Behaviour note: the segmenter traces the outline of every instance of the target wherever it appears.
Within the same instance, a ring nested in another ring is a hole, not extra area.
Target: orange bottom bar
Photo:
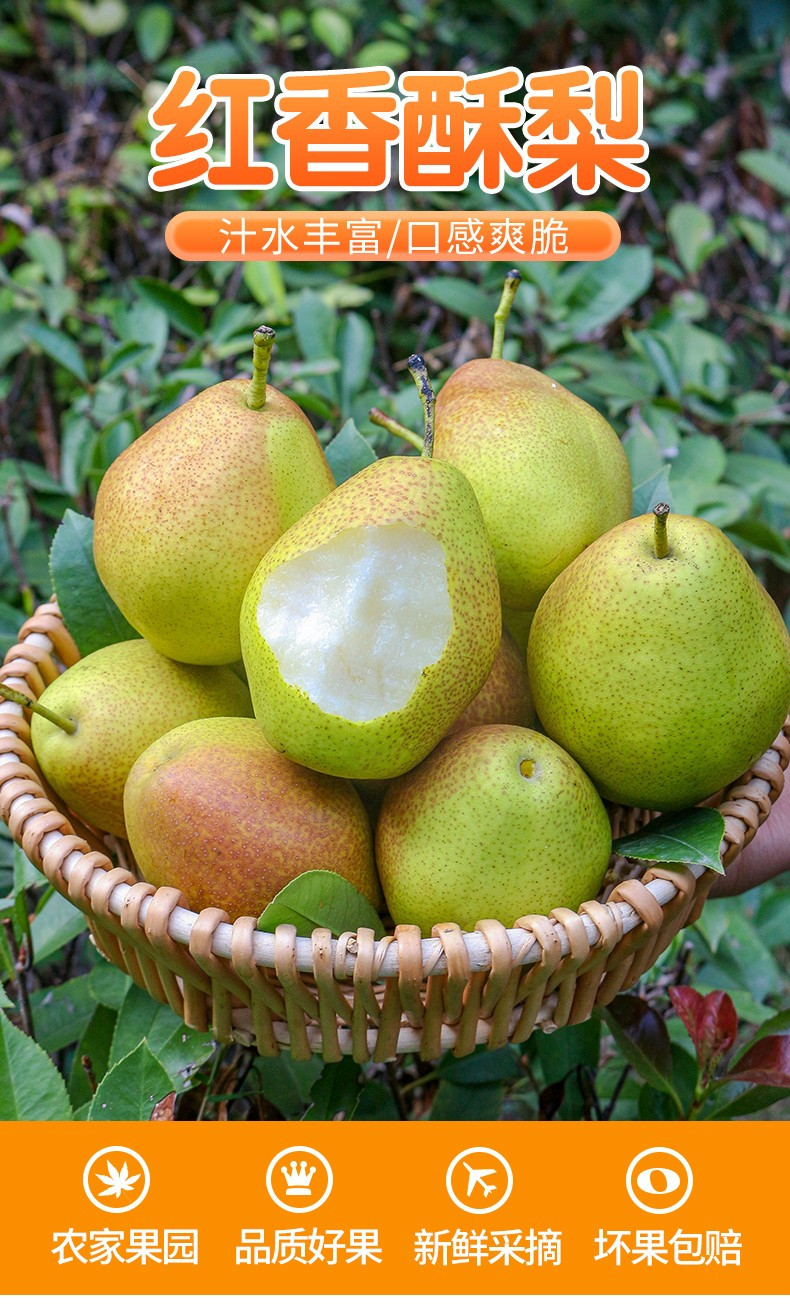
[[[349,1123],[340,1124],[26,1123],[0,1125],[7,1213],[3,1293],[99,1294],[182,1293],[388,1293],[756,1294],[786,1291],[786,1193],[790,1123],[665,1124],[661,1123]]]
[[[186,261],[307,260],[409,261],[440,260],[555,261],[607,259],[618,247],[621,235],[617,222],[607,213],[591,212],[531,211],[425,212],[387,212],[196,211],[179,213],[169,222],[164,236],[171,254]]]

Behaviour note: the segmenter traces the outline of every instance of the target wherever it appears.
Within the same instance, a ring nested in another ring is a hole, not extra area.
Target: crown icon
[[[286,1181],[286,1196],[311,1196],[311,1182],[316,1170],[315,1166],[311,1167],[308,1172],[307,1165],[303,1160],[297,1169],[296,1161],[292,1161],[289,1169],[284,1166],[280,1169]]]

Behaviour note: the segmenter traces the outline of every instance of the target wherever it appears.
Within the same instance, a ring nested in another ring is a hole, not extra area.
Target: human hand
[[[786,783],[783,791],[773,806],[769,821],[759,829],[751,842],[727,869],[726,876],[717,877],[711,889],[711,897],[726,897],[740,894],[762,884],[790,868],[790,784]]]

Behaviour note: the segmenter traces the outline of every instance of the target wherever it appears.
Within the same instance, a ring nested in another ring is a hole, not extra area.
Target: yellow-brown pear
[[[227,664],[240,659],[239,614],[245,589],[261,558],[280,535],[335,487],[333,477],[309,420],[292,400],[266,382],[274,332],[260,327],[254,337],[253,381],[229,380],[208,388],[159,421],[116,459],[100,482],[95,511],[94,557],[100,578],[128,621],[161,653],[186,663]]]
[[[313,773],[270,747],[257,723],[248,719],[214,718],[177,728],[154,743],[138,760],[128,778],[125,793],[125,813],[130,845],[143,876],[156,886],[167,885],[181,889],[190,910],[219,907],[232,917],[259,916],[275,894],[296,876],[311,869],[325,869],[344,876],[376,907],[382,901],[374,866],[370,826],[361,801],[350,782]]]

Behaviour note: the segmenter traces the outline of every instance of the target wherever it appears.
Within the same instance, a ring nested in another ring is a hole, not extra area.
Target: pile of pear
[[[345,878],[394,923],[415,923],[425,935],[445,921],[469,930],[491,918],[509,927],[525,915],[579,906],[600,893],[612,852],[606,802],[668,812],[704,802],[748,769],[774,740],[790,707],[790,641],[782,617],[734,544],[707,520],[671,515],[666,504],[632,519],[628,462],[617,434],[597,411],[547,376],[502,358],[504,328],[519,278],[510,273],[496,317],[492,358],[467,362],[447,379],[436,401],[421,358],[408,361],[425,411],[420,453],[385,456],[337,487],[312,425],[297,404],[268,383],[272,329],[255,331],[252,380],[221,381],[168,414],[117,458],[101,482],[95,509],[94,561],[102,583],[141,638],[99,649],[67,670],[34,703],[6,684],[1,693],[32,711],[32,746],[47,785],[85,825],[128,844],[144,881],[178,888],[187,907],[257,918],[279,890],[304,871],[327,868]]]

